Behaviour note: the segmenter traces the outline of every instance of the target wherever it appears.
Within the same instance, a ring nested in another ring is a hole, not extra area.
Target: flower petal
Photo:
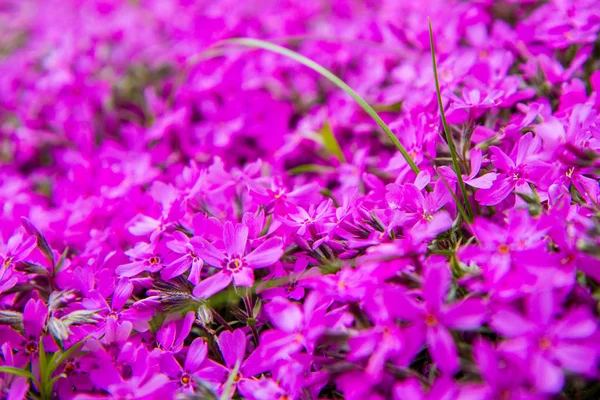
[[[207,351],[207,346],[202,338],[197,338],[192,341],[189,347],[187,355],[185,360],[184,369],[189,373],[193,373],[197,371],[199,367],[204,361],[206,359]]]
[[[218,338],[218,345],[225,362],[228,368],[232,369],[237,362],[241,362],[244,358],[247,341],[246,336],[241,329],[238,329],[233,332],[223,331]]]
[[[250,268],[263,268],[272,265],[278,261],[283,254],[283,243],[281,239],[277,238],[271,238],[266,241],[244,258]]]
[[[301,309],[296,303],[280,298],[276,298],[265,306],[265,310],[271,321],[278,329],[287,332],[292,332],[299,331],[303,322],[303,315]]]
[[[532,361],[531,371],[535,386],[540,392],[551,394],[558,393],[563,387],[565,378],[561,369],[539,354],[534,354]]]
[[[535,325],[531,322],[523,317],[523,315],[507,308],[495,312],[491,318],[490,325],[495,331],[503,336],[511,338],[524,335],[535,330]]]
[[[440,370],[449,374],[454,374],[459,368],[459,361],[455,342],[448,330],[441,325],[437,325],[428,329],[426,339],[432,359],[434,360]]]
[[[232,277],[230,274],[226,274],[222,272],[219,272],[201,281],[194,289],[193,292],[193,296],[200,298],[208,298],[222,290],[228,286],[232,281]]]
[[[463,330],[469,330],[478,328],[486,321],[486,309],[485,305],[481,299],[469,298],[465,300],[451,305],[443,313],[444,325],[452,329]]]
[[[248,227],[242,224],[237,224],[234,226],[231,222],[227,222],[224,226],[223,231],[223,240],[227,254],[241,256],[245,253],[245,251],[248,235]]]
[[[439,310],[442,304],[450,286],[451,279],[449,267],[443,262],[430,262],[425,272],[424,277],[425,282],[423,284],[423,296],[429,308],[435,310]]]
[[[236,286],[251,287],[254,283],[254,271],[250,268],[243,268],[233,274],[233,279]]]

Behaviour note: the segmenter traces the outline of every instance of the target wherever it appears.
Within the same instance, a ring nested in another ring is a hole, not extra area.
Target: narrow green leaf
[[[66,247],[61,256],[61,257],[58,262],[55,270],[55,274],[59,274],[57,273],[60,272],[66,259],[69,249],[70,248]]]
[[[63,378],[67,378],[67,375],[63,373],[62,373],[51,379],[50,383],[53,388],[54,385],[59,379]]]
[[[374,110],[378,112],[391,112],[398,113],[402,111],[403,100],[402,102],[402,100],[395,103],[389,104],[377,104],[373,105]]]
[[[262,40],[246,38],[234,38],[219,42],[217,45],[224,44],[235,44],[252,48],[258,48],[282,55],[308,67],[327,79],[345,92],[356,101],[356,102],[376,123],[384,132],[402,155],[414,173],[417,174],[421,172],[404,147],[374,109],[357,93],[344,82],[330,71],[319,64],[304,56],[298,53],[281,46]]]
[[[38,346],[39,361],[40,367],[40,374],[42,382],[46,381],[45,380],[44,377],[47,373],[48,369],[48,365],[47,356],[44,347],[42,338],[40,338]]]
[[[231,397],[231,393],[234,381],[237,376],[240,365],[240,364],[239,360],[235,365],[228,378],[223,392],[220,398],[220,400],[229,400]]]
[[[92,335],[90,335],[85,338],[72,346],[60,355],[60,356],[56,362],[55,367],[56,368],[77,351],[78,351],[91,336]]]
[[[432,27],[430,18],[428,18],[430,42],[434,76],[437,96],[443,127],[448,144],[451,155],[453,168],[457,176],[463,199],[465,203],[467,222],[472,222],[473,212],[466,192],[466,188],[463,180],[459,165],[456,151],[447,122],[443,105],[439,83],[437,68]],[[457,207],[460,205],[457,199]]]
[[[461,203],[454,192],[445,178],[442,173],[438,173],[439,178],[443,181],[442,182],[453,198],[457,207],[458,210],[464,221],[470,222],[469,221],[468,216],[465,211]]]
[[[35,380],[34,376],[30,372],[26,370],[13,367],[5,366],[0,366],[0,372],[5,373],[7,373],[19,376],[24,377],[31,380]]]
[[[323,166],[315,164],[305,164],[292,168],[287,171],[290,175],[297,175],[310,172],[321,173],[334,172],[335,169],[331,167]]]
[[[333,133],[331,126],[329,122],[325,122],[324,126],[320,132],[322,136],[323,140],[323,144],[326,150],[330,153],[336,156],[340,162],[345,163],[346,161],[341,148]]]

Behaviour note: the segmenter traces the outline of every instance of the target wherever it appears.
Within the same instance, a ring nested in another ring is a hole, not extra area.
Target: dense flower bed
[[[597,0],[280,1],[104,0],[4,0],[0,5],[0,394],[9,398],[218,399],[502,399],[599,398],[600,196],[598,181],[600,166],[600,10]],[[362,96],[379,114],[407,152],[406,159],[368,114],[346,92],[290,57],[219,40],[235,37],[261,38],[285,46],[326,67]],[[437,97],[427,20],[432,20],[441,96],[449,131],[444,131]]]

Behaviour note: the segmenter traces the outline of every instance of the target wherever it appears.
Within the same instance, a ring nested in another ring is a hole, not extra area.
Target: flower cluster
[[[231,399],[266,400],[367,399],[597,399],[600,392],[600,115],[600,10],[597,0],[252,1],[158,0],[6,0],[0,8],[0,397],[12,399]],[[351,97],[297,61],[268,51],[247,52],[225,38],[259,38],[290,48],[333,72],[368,101],[403,146],[403,155]],[[438,71],[434,74],[427,21],[432,20]]]

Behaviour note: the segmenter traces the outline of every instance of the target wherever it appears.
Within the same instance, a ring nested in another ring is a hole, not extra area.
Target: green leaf
[[[167,316],[163,313],[156,313],[149,322],[150,331],[155,335],[162,325],[166,317]]]
[[[235,365],[233,370],[231,372],[225,385],[224,391],[223,392],[219,400],[229,400],[231,397],[231,392],[235,379],[237,376],[240,365],[240,361],[238,361]]]
[[[0,366],[0,372],[5,373],[7,373],[19,376],[24,377],[33,381],[35,381],[35,380],[34,376],[30,372],[26,370],[13,367],[5,366]]]
[[[468,216],[465,210],[454,192],[443,175],[444,174],[438,173],[438,175],[442,181],[448,191],[451,195],[454,200],[458,210],[464,221],[470,222],[469,221]]]
[[[464,183],[458,162],[457,154],[447,122],[443,105],[439,83],[437,68],[432,27],[430,18],[428,18],[430,43],[434,76],[436,91],[443,127],[448,144],[452,160],[452,163],[454,171],[457,176],[463,199],[465,203],[467,222],[472,222],[473,212],[466,192],[466,188]],[[456,199],[457,207],[459,207],[458,199]]]
[[[40,360],[39,365],[40,363],[40,374],[42,382],[44,381],[44,375],[47,373],[48,369],[48,365],[47,356],[44,347],[42,338],[40,338],[38,346],[39,360]]]
[[[322,136],[323,140],[323,144],[326,150],[330,153],[336,156],[340,162],[345,163],[346,161],[341,148],[333,133],[332,129],[329,123],[330,122],[326,122],[320,132]]]
[[[50,361],[54,361],[54,356],[48,361],[47,355],[44,348],[43,342],[43,338],[40,338],[38,348],[39,357],[40,379],[39,385],[41,398],[45,400],[45,399],[50,398],[50,394],[52,393],[52,385],[50,379],[56,368],[56,366]]]
[[[91,339],[91,335],[86,336],[84,339],[70,347],[69,349],[62,353],[56,362],[55,367],[56,368],[61,364],[67,359],[72,356],[75,352],[79,350],[90,337]]]
[[[58,262],[55,270],[55,274],[56,274],[61,271],[62,268],[65,260],[68,253],[69,249],[70,248],[66,247],[61,256],[61,257]]]
[[[402,155],[415,174],[421,172],[404,147],[374,109],[357,93],[344,82],[330,71],[319,64],[304,56],[298,53],[281,46],[262,40],[246,38],[234,38],[219,42],[217,45],[235,44],[252,48],[258,48],[282,55],[308,67],[330,81],[354,99],[357,104],[369,115],[384,132]]]
[[[53,387],[56,382],[60,379],[63,378],[67,378],[67,375],[65,373],[61,373],[53,378],[52,379],[50,382],[51,386]]]
[[[290,175],[297,175],[310,172],[319,173],[323,173],[334,172],[335,169],[331,167],[323,166],[315,164],[305,164],[292,168],[287,171]]]
[[[373,108],[378,112],[393,112],[398,113],[402,111],[403,100],[390,104],[377,104],[373,105]]]

